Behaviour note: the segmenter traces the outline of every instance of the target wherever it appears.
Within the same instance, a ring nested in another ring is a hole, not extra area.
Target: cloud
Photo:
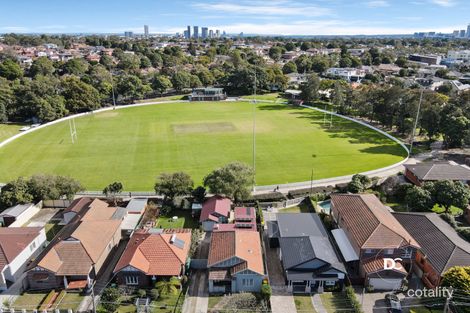
[[[295,1],[270,1],[269,3],[258,1],[252,2],[229,3],[225,2],[205,3],[193,3],[192,6],[199,9],[207,11],[227,13],[232,14],[255,15],[295,16],[322,16],[333,15],[330,9],[317,6],[303,4]]]
[[[28,30],[28,28],[20,26],[0,26],[0,31],[3,32],[20,32],[18,33],[27,32]]]
[[[366,5],[371,8],[387,7],[391,5],[386,1],[384,0],[372,0],[374,1],[370,1],[366,2]]]
[[[453,0],[432,0],[432,4],[433,3],[440,6],[445,7],[451,7],[456,5],[456,2]]]

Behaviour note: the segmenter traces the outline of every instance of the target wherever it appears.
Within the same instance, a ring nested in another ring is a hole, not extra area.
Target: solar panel
[[[184,248],[185,242],[182,240],[178,238],[175,238],[173,242],[173,246],[174,245],[179,248],[182,249]]]

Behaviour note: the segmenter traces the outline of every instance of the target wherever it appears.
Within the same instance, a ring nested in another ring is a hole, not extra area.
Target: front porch
[[[228,270],[226,269],[218,269],[216,270],[211,270],[210,269],[208,278],[209,282],[209,290],[208,288],[209,293],[231,293],[232,291],[232,278]]]

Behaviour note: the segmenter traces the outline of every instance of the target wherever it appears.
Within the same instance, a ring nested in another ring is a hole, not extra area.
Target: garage
[[[402,284],[402,279],[394,278],[382,279],[384,278],[370,278],[369,281],[369,285],[375,289],[373,290],[395,290],[400,289],[400,288]]]

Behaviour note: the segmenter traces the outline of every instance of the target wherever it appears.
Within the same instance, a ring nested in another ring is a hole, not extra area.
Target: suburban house
[[[132,234],[139,224],[146,209],[148,198],[134,198],[130,200],[125,209],[126,212],[121,225],[121,229],[124,236],[128,237]]]
[[[6,290],[11,284],[18,280],[23,273],[28,263],[41,252],[46,242],[45,228],[35,227],[0,227],[0,291]]]
[[[149,230],[137,230],[131,237],[124,252],[121,257],[114,270],[116,275],[118,284],[123,285],[145,287],[153,286],[156,281],[161,278],[169,278],[175,276],[179,277],[185,273],[185,267],[188,260],[191,243],[191,229],[151,229]]]
[[[397,213],[392,214],[415,239],[421,247],[416,254],[414,270],[428,288],[434,288],[439,286],[443,275],[447,270],[454,266],[470,266],[470,243],[461,238],[451,226],[435,213]]]
[[[468,166],[462,165],[456,163],[451,161],[452,162],[424,162],[416,164],[411,164],[405,165],[405,175],[407,179],[415,185],[420,186],[424,183],[430,181],[439,181],[443,180],[460,181],[466,184],[470,184],[470,169]]]
[[[192,93],[189,97],[190,102],[191,101],[218,101],[225,100],[227,97],[223,90],[223,88],[197,88],[193,89]]]
[[[6,227],[21,227],[26,223],[36,214],[40,211],[41,207],[40,205],[34,205],[32,202],[27,204],[19,204],[15,206],[9,208],[0,213],[0,224]]]
[[[260,235],[257,231],[247,231],[234,230],[228,231],[212,232],[207,266],[209,273],[209,293],[223,293],[246,292],[259,292],[265,276],[261,244]]]
[[[239,230],[250,230],[257,231],[256,224],[256,212],[254,207],[236,207],[234,210],[234,218],[233,223],[221,224],[215,224],[213,227],[213,231],[218,231]]]
[[[119,243],[121,235],[122,210],[110,206],[102,200],[94,199],[89,205],[84,207],[69,224],[63,227],[46,249],[28,268],[27,277],[30,289],[83,289],[89,287],[96,275],[100,272],[108,257]]]
[[[402,225],[397,221],[388,208],[384,206],[374,194],[331,194],[331,214],[339,229],[332,232],[336,242],[347,264],[348,272],[352,280],[363,281],[367,285],[377,290],[394,290],[401,287],[403,280],[407,277],[416,254],[416,250],[420,248],[418,244]],[[403,260],[396,262],[395,267],[391,261],[399,258]]]
[[[270,248],[279,248],[278,252],[287,280],[288,291],[296,293],[309,293],[314,291],[323,292],[324,288],[342,288],[346,270],[335,251],[319,216],[314,213],[281,213],[276,215],[276,220],[267,222],[269,244]]]
[[[78,198],[73,201],[70,204],[63,212],[63,220],[60,224],[67,224],[71,222],[81,211],[88,207],[93,200],[93,199],[86,197],[81,197],[83,198]]]
[[[205,231],[212,231],[215,224],[226,223],[229,221],[230,214],[232,201],[229,199],[221,196],[215,195],[204,202],[199,219],[202,226]]]

